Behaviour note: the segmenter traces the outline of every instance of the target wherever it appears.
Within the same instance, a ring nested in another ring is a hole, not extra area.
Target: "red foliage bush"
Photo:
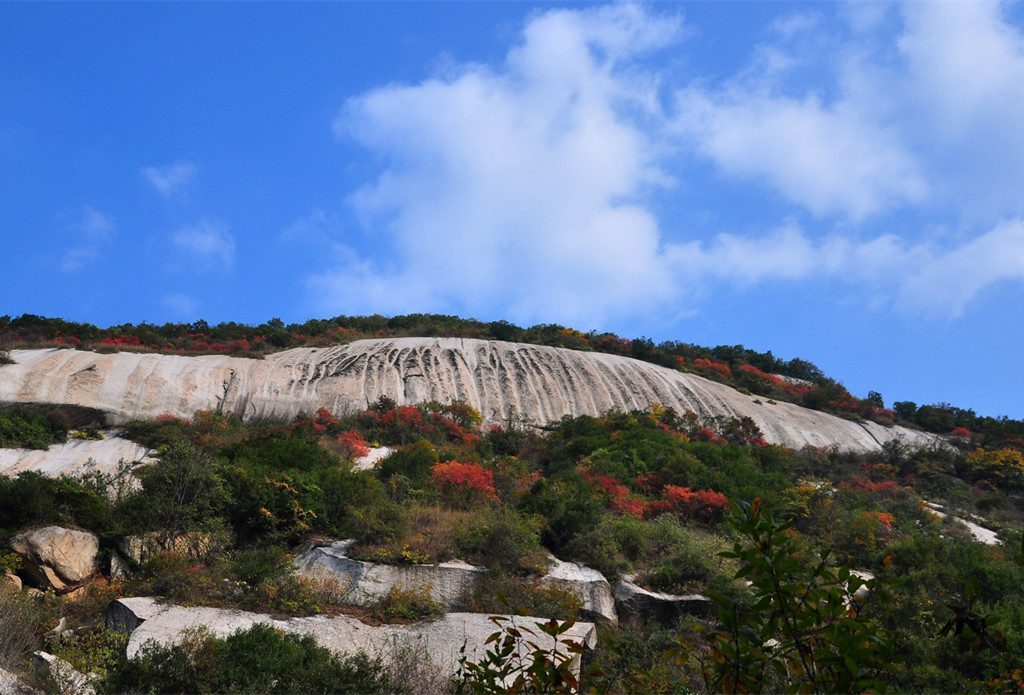
[[[433,482],[440,491],[450,496],[456,501],[466,503],[477,500],[498,501],[498,497],[494,483],[494,473],[476,464],[453,461],[436,463],[431,469]]]
[[[694,367],[704,370],[709,370],[717,373],[727,379],[731,377],[731,370],[728,365],[703,358],[697,358],[693,360]]]
[[[716,523],[722,520],[729,503],[728,498],[722,493],[711,490],[693,490],[689,488],[669,484],[664,486],[661,500],[651,503],[647,512],[652,516],[667,512],[690,518],[694,518],[706,524]]]
[[[342,448],[342,452],[345,457],[352,460],[366,456],[371,452],[365,441],[355,430],[348,430],[340,434],[337,439]]]

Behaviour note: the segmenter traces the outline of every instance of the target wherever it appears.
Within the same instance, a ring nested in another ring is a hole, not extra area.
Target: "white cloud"
[[[161,300],[162,305],[179,317],[191,318],[196,315],[198,308],[198,302],[191,296],[181,293],[172,293],[174,294],[165,295]]]
[[[902,205],[924,203],[930,190],[926,175],[894,119],[889,98],[860,54],[832,47],[831,61],[840,65],[835,80],[819,77],[813,85],[787,90],[789,72],[807,73],[807,52],[817,54],[827,49],[819,42],[794,49],[786,41],[809,26],[811,19],[799,14],[773,23],[774,32],[783,35],[781,43],[758,46],[753,52],[751,65],[717,88],[696,82],[677,92],[674,115],[676,132],[700,155],[713,161],[726,177],[762,182],[817,216],[838,214],[856,221]]]
[[[190,255],[192,260],[208,267],[217,266],[229,268],[233,265],[235,257],[235,241],[227,224],[216,220],[202,219],[194,225],[180,229],[172,234],[171,241],[175,247]]]
[[[336,131],[365,145],[389,163],[377,180],[351,197],[358,214],[388,241],[389,253],[366,259],[351,254],[341,270],[316,277],[312,282],[331,309],[387,311],[442,309],[472,313],[491,309],[520,322],[555,317],[584,324],[608,315],[634,311],[645,303],[669,298],[674,291],[656,220],[642,202],[645,190],[665,180],[657,165],[655,146],[642,124],[656,110],[655,83],[632,70],[630,61],[643,51],[665,45],[680,30],[678,19],[652,17],[636,6],[622,5],[586,11],[551,11],[535,17],[526,25],[522,39],[497,70],[475,65],[413,86],[386,86],[350,100],[337,120]]]
[[[78,217],[69,227],[76,238],[76,242],[65,250],[60,263],[61,270],[65,272],[72,272],[82,269],[99,258],[105,244],[112,239],[116,231],[116,227],[113,217],[106,213],[90,206],[84,206]]]
[[[722,279],[742,286],[765,282],[822,280],[844,283],[889,297],[888,304],[904,312],[947,318],[958,318],[979,293],[1002,282],[1024,280],[1024,221],[1016,219],[1002,222],[976,238],[945,248],[930,242],[908,243],[893,234],[884,235],[865,241],[855,241],[837,234],[816,242],[795,225],[788,225],[760,238],[750,238],[724,234],[707,243],[693,242],[674,246],[668,251],[679,272],[695,283]]]
[[[192,162],[187,160],[180,160],[172,164],[164,166],[151,166],[142,168],[141,173],[148,183],[163,196],[168,197],[176,191],[189,183],[198,170]]]

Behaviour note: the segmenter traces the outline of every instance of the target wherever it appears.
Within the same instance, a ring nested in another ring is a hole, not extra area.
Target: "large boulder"
[[[471,660],[481,657],[488,647],[487,639],[498,630],[487,614],[450,613],[435,621],[408,625],[368,625],[348,616],[327,617],[322,615],[282,620],[263,614],[213,608],[169,606],[144,621],[130,637],[127,648],[128,659],[135,658],[146,644],[170,645],[179,643],[188,631],[202,628],[217,637],[224,637],[259,623],[266,624],[289,633],[312,636],[320,645],[339,655],[351,655],[361,651],[371,655],[378,655],[387,662],[412,650],[423,655],[443,673],[453,676],[458,672],[460,652],[464,645],[466,654]],[[596,644],[596,632],[593,623],[576,623],[561,639],[577,641],[590,649]],[[535,626],[547,620],[538,618],[506,616],[519,627],[530,627],[538,636],[529,638],[543,648],[550,648],[554,643]],[[578,676],[579,659],[574,664]]]
[[[579,564],[561,561],[553,556],[549,556],[549,570],[542,578],[540,583],[560,587],[568,590],[581,599],[583,615],[589,619],[614,623],[618,621],[615,605],[615,599],[610,584],[600,572]]]
[[[24,560],[23,567],[26,574],[43,589],[52,589],[58,593],[68,593],[87,583],[95,573],[99,544],[98,539],[93,533],[56,526],[48,526],[22,532],[13,538],[10,545]]]
[[[713,602],[708,598],[699,594],[687,595],[678,595],[647,590],[636,584],[632,575],[627,575],[619,582],[615,592],[615,602],[620,618],[625,621],[649,622],[654,621],[670,627],[682,616],[687,615],[704,618],[711,617],[715,611]]]
[[[415,565],[391,565],[351,559],[347,554],[354,540],[342,540],[314,546],[303,552],[293,561],[299,575],[330,585],[342,601],[360,605],[373,603],[382,599],[393,589],[399,589],[428,592],[433,601],[447,609],[468,606],[479,576],[486,570],[458,560],[435,564]]]

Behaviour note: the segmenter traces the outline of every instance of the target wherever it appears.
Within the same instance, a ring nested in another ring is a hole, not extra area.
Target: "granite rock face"
[[[150,462],[149,450],[135,442],[111,435],[103,440],[72,440],[52,446],[45,450],[0,448],[0,474],[13,476],[26,471],[35,471],[51,477],[97,472],[113,476],[117,475],[120,462],[131,463],[139,461]]]
[[[570,591],[582,600],[582,614],[589,619],[614,623],[618,621],[612,588],[603,574],[591,568],[575,563],[562,561],[550,555],[548,571],[541,580],[542,584],[558,586]]]
[[[620,580],[615,592],[615,601],[619,616],[625,621],[635,621],[644,623],[655,621],[667,626],[673,626],[682,615],[692,615],[697,617],[706,618],[713,616],[715,612],[714,603],[708,598],[700,594],[686,595],[679,595],[647,590],[633,582],[634,577],[627,575]]]
[[[465,643],[467,656],[472,659],[482,656],[488,646],[484,643],[497,629],[486,614],[448,613],[438,620],[410,625],[369,625],[347,616],[328,617],[322,615],[282,620],[263,614],[213,608],[169,606],[149,617],[134,630],[127,645],[127,658],[134,658],[147,643],[170,645],[178,643],[187,631],[203,627],[216,637],[223,637],[260,623],[294,634],[311,636],[322,646],[337,654],[352,655],[361,650],[371,656],[380,656],[386,663],[400,650],[415,650],[424,655],[445,674],[454,676],[458,669],[459,651]],[[577,623],[563,636],[592,648],[596,643],[596,631],[592,623]],[[514,617],[516,625],[532,627],[544,619],[525,617]],[[549,648],[552,643],[546,635],[538,634],[535,640],[542,647]],[[579,663],[574,665],[578,676]]]
[[[293,560],[299,575],[318,581],[331,583],[343,601],[355,604],[370,604],[385,598],[392,589],[399,589],[428,592],[434,602],[449,610],[468,606],[478,577],[486,570],[458,560],[434,564],[410,565],[391,565],[358,560],[347,557],[347,552],[354,542],[350,539],[312,547]]]
[[[911,430],[850,421],[783,402],[772,404],[703,378],[621,356],[507,342],[451,338],[398,338],[362,340],[331,348],[296,348],[254,359],[220,356],[182,356],[124,352],[108,354],[60,349],[10,351],[15,364],[0,366],[0,402],[27,402],[83,405],[105,412],[113,425],[137,418],[148,419],[166,413],[187,418],[200,409],[235,413],[249,420],[293,418],[324,407],[337,414],[351,413],[387,395],[400,404],[461,400],[478,409],[489,423],[516,418],[543,425],[567,415],[600,415],[610,411],[640,409],[656,404],[705,416],[749,416],[761,428],[767,441],[792,446],[835,446],[843,450],[878,451],[884,441],[900,437],[912,445],[936,442],[935,437]]]
[[[57,526],[47,526],[20,533],[10,541],[11,548],[23,558],[25,571],[41,588],[54,590],[58,593],[67,593],[87,583],[96,572],[96,559],[99,548],[98,538],[91,533]]]

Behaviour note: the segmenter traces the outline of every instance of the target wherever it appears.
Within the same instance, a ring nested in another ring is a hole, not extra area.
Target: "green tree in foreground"
[[[780,689],[790,692],[859,692],[884,690],[883,672],[887,645],[879,636],[879,625],[869,608],[884,598],[877,579],[866,581],[846,569],[830,566],[827,555],[800,553],[793,539],[786,533],[790,524],[777,524],[757,500],[737,506],[729,522],[740,537],[732,551],[720,554],[739,563],[735,578],[749,581],[754,603],[742,609],[722,595],[712,595],[719,607],[719,627],[710,632],[710,645],[704,646],[681,640],[677,658],[699,668],[710,692],[761,692]]]

